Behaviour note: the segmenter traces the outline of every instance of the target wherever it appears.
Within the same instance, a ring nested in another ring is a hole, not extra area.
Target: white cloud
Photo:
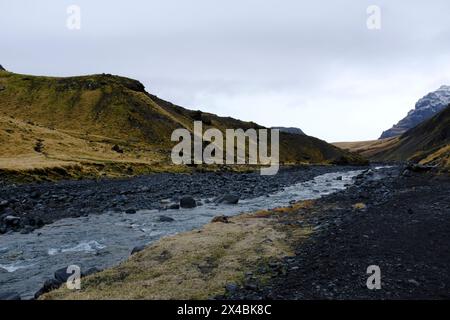
[[[421,1],[346,1],[248,0],[210,1],[204,0],[182,1],[169,0],[161,1],[97,1],[79,0],[75,3],[81,7],[83,25],[80,31],[71,32],[65,27],[67,6],[73,1],[42,0],[38,2],[30,0],[0,2],[2,41],[2,65],[15,72],[38,74],[67,75],[107,72],[133,77],[142,81],[150,92],[180,105],[258,122],[264,125],[298,126],[307,133],[329,141],[374,139],[405,115],[418,98],[444,84],[450,84],[450,21],[447,16],[450,8],[448,0],[437,0],[432,3]],[[366,7],[375,3],[381,7],[382,28],[379,32],[366,29]]]

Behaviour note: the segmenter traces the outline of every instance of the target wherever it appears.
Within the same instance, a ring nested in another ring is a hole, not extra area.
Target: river
[[[28,234],[11,233],[0,236],[0,292],[11,291],[18,292],[23,299],[31,298],[47,278],[52,278],[55,270],[73,264],[81,266],[82,270],[94,267],[102,269],[115,265],[128,258],[133,247],[154,242],[162,237],[198,228],[210,221],[216,215],[236,215],[242,213],[288,205],[292,201],[314,199],[344,189],[353,183],[355,178],[363,170],[354,170],[329,173],[317,176],[313,179],[286,187],[282,190],[265,196],[242,200],[237,205],[217,205],[209,199],[203,199],[204,205],[191,209],[167,210],[163,211],[153,210],[140,210],[135,214],[112,212],[84,217],[63,219]],[[169,222],[160,222],[161,215],[175,219]]]

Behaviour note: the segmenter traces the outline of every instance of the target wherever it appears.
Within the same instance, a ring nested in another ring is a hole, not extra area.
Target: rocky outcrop
[[[305,135],[305,134],[301,129],[294,127],[273,127],[270,129],[277,129],[281,132],[289,133],[294,134]]]
[[[4,66],[0,65],[0,71],[6,71],[6,69],[2,67]]]
[[[437,90],[428,94],[419,100],[415,105],[415,109],[411,110],[405,118],[401,120],[389,130],[384,131],[380,137],[380,139],[388,138],[401,135],[408,130],[429,119],[436,114],[444,109],[450,102],[450,86],[443,85]]]

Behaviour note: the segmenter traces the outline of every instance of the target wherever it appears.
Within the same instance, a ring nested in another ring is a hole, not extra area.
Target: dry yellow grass
[[[450,171],[450,144],[449,144],[428,155],[426,158],[423,159],[418,163],[428,165],[426,164],[437,165],[444,169],[442,170]]]
[[[307,228],[280,226],[274,223],[270,213],[264,215],[247,214],[231,218],[229,223],[211,223],[198,230],[164,238],[129,259],[120,265],[83,279],[81,291],[70,291],[64,287],[43,296],[42,299],[205,299],[225,292],[224,286],[229,282],[239,283],[244,280],[244,272],[256,270],[256,266],[294,254],[290,244],[309,236],[311,230]]]
[[[348,151],[357,153],[365,157],[370,158],[382,152],[387,150],[393,146],[398,142],[398,137],[389,138],[385,139],[364,141],[348,142],[336,142],[332,144],[340,148]]]
[[[24,174],[42,169],[51,169],[58,168],[73,172],[80,175],[109,176],[119,176],[161,171],[181,171],[181,167],[170,166],[170,162],[164,157],[160,150],[156,150],[150,146],[142,144],[132,144],[126,141],[116,139],[112,139],[97,135],[88,135],[70,131],[56,130],[21,121],[8,116],[0,116],[0,170],[7,172]],[[124,149],[124,153],[118,153],[111,149],[116,144]],[[41,151],[35,151],[37,143],[41,143]]]
[[[355,204],[351,207],[355,210],[362,210],[366,209],[366,205],[363,203],[357,203]]]

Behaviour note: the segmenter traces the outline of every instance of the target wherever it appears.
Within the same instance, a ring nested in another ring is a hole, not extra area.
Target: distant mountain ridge
[[[383,139],[401,135],[408,130],[418,125],[424,121],[432,117],[445,108],[450,102],[450,86],[444,85],[437,90],[429,93],[422,98],[416,103],[415,108],[408,112],[408,115],[391,128],[383,132],[379,139]]]
[[[294,134],[305,135],[305,134],[300,128],[294,127],[272,127],[272,129],[277,129],[281,132],[289,133]]]

